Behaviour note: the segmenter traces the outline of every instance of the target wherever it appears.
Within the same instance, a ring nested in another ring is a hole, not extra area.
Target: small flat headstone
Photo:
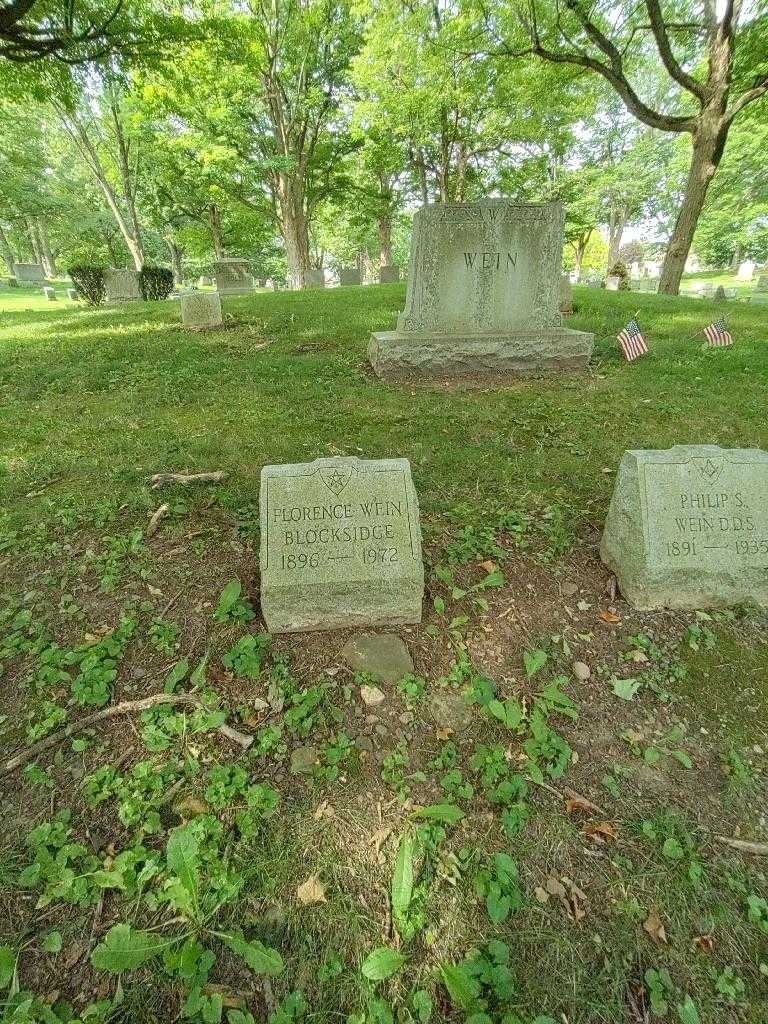
[[[601,544],[601,559],[615,574],[625,599],[638,609],[720,607],[748,601],[768,607],[768,453],[757,449],[723,449],[716,446],[679,446],[666,450],[628,450],[622,458]]]
[[[420,622],[424,582],[418,503],[407,459],[361,460],[354,458],[330,458],[309,463],[268,466],[262,470],[260,501],[261,541],[260,559],[262,608],[269,631],[278,633]]]
[[[72,301],[77,301],[79,297],[76,288],[68,288],[67,293],[68,299]]]
[[[193,330],[202,330],[216,328],[223,324],[221,301],[218,292],[205,291],[207,292],[195,291],[181,294],[180,299],[182,324],[187,328]]]
[[[617,276],[608,276],[605,280],[605,286],[607,290],[616,291],[620,290],[621,278]]]
[[[768,274],[761,274],[758,278],[755,288],[756,291],[761,292],[768,292]]]
[[[722,285],[718,285],[714,293],[714,301],[725,301],[727,297],[724,287]]]
[[[384,683],[395,683],[413,671],[414,665],[408,649],[402,639],[395,634],[361,635],[354,636],[343,648],[341,656],[352,670],[371,674]]]
[[[43,293],[47,301],[56,301],[56,295],[54,287],[43,287]]]

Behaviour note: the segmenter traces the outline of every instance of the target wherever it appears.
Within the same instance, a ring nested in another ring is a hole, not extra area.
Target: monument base
[[[398,579],[388,585],[383,581],[375,588],[368,583],[337,583],[321,586],[306,585],[298,595],[293,587],[268,586],[262,593],[261,605],[269,633],[283,633],[313,631],[327,631],[349,627],[368,628],[373,624],[377,626],[421,623],[422,613],[423,583]]]
[[[593,350],[594,334],[557,327],[499,333],[477,334],[408,334],[395,331],[373,333],[368,348],[368,358],[378,377],[389,379],[420,377],[429,378],[456,378],[506,374],[526,375],[552,371],[582,369],[588,364]]]

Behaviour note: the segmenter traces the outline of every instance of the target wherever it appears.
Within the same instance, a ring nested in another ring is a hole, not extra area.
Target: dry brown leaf
[[[610,841],[616,841],[617,837],[617,833],[614,825],[606,820],[598,823],[586,826],[584,830],[585,836],[598,845],[604,845]]]
[[[496,572],[498,568],[497,564],[491,560],[487,560],[480,563],[481,567],[489,574]]]
[[[540,886],[537,886],[534,891],[534,894],[537,901],[543,904],[549,902],[549,894],[546,889]]]
[[[595,813],[599,813],[598,807],[588,799],[578,794],[566,799],[566,813],[570,815],[576,812]]]
[[[565,897],[566,893],[566,889],[558,879],[553,876],[550,876],[546,879],[545,886],[546,891],[551,895],[555,895],[561,897]]]
[[[650,937],[658,944],[667,944],[667,939],[665,927],[656,910],[651,909],[648,916],[643,924],[643,928]]]
[[[313,817],[315,820],[319,820],[325,817],[330,818],[336,817],[334,809],[327,800],[323,800],[318,806],[314,812]]]
[[[694,938],[693,943],[694,947],[706,954],[712,953],[714,949],[714,940],[712,935],[701,935]]]
[[[298,902],[303,905],[309,905],[327,902],[324,887],[316,874],[310,876],[307,880],[299,885],[296,892]]]
[[[599,617],[604,621],[611,624],[618,624],[622,622],[622,618],[612,611],[610,610],[601,610],[599,613]]]
[[[378,829],[373,833],[369,841],[373,847],[375,857],[378,858],[382,848],[393,830],[393,826],[386,826]]]
[[[449,728],[441,728],[436,730],[436,737],[439,741],[444,742],[450,739],[454,732],[454,730]]]

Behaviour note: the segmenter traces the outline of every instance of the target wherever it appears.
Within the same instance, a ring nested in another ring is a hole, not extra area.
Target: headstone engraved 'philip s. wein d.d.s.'
[[[361,460],[354,458],[330,458],[304,464],[268,466],[262,470],[260,500],[261,542],[261,603],[268,629],[273,633],[420,622],[424,583],[418,503],[407,459]]]
[[[601,558],[614,572],[626,601],[638,609],[718,607],[748,601],[768,607],[768,453],[755,449],[724,449],[714,446],[677,446],[668,450],[639,450],[626,452],[622,458],[602,540]]]
[[[369,343],[368,356],[375,373],[384,378],[431,377],[469,377],[573,369],[585,366],[592,352],[594,335],[565,328],[560,308],[564,215],[561,203],[519,204],[503,199],[490,199],[475,203],[440,204],[421,207],[414,216],[413,231],[405,310],[398,318],[396,331],[374,333]]]

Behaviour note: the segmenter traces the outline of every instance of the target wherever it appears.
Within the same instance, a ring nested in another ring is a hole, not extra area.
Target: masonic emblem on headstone
[[[320,474],[321,478],[325,484],[337,497],[350,481],[352,474],[352,469],[344,467],[333,466],[335,467],[324,467],[320,469]]]
[[[697,469],[701,476],[709,483],[714,483],[722,472],[723,466],[723,462],[715,462],[711,457],[705,460],[695,460]]]

